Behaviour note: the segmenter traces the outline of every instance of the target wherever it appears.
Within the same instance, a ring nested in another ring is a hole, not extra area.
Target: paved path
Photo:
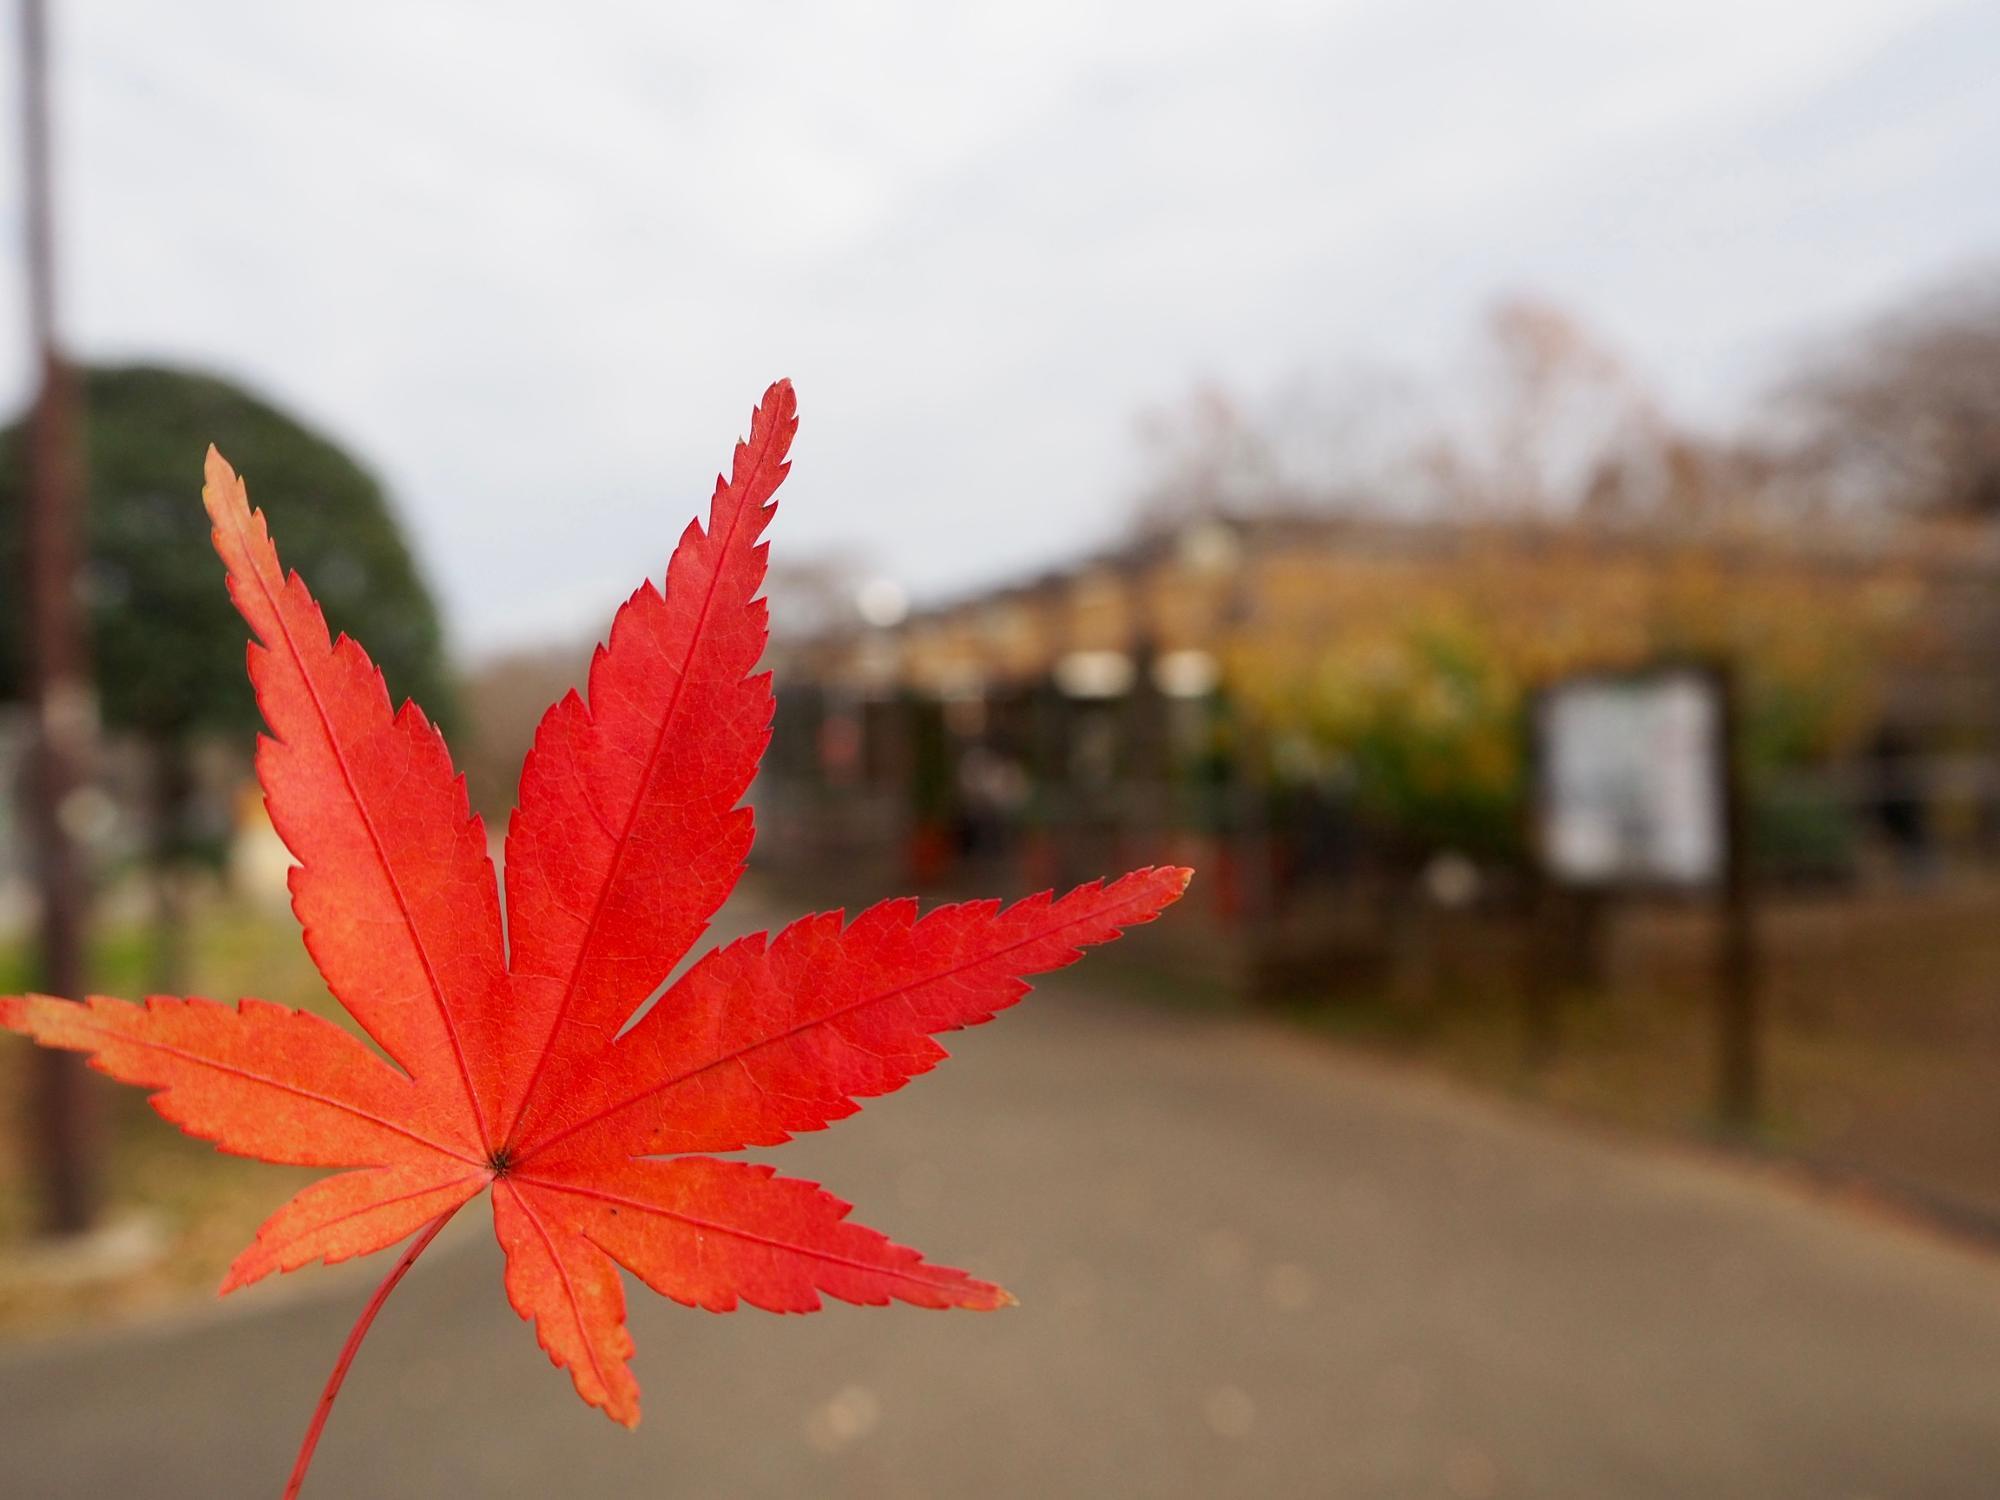
[[[390,1301],[336,1411],[307,1497],[513,1497],[1124,1496],[1577,1497],[1581,1500],[1907,1500],[2000,1495],[2000,1268],[1971,1252],[1817,1204],[1693,1158],[1606,1142],[1247,1024],[1175,1019],[1093,998],[1079,981],[1052,985],[995,1025],[956,1040],[957,1060],[853,1120],[772,1155],[855,1198],[866,1220],[1012,1286],[1025,1305],[994,1317],[838,1307],[809,1319],[702,1315],[634,1294],[646,1423],[629,1435],[582,1407],[503,1302],[488,1218],[468,1212]],[[354,1270],[312,1271],[177,1324],[0,1351],[0,1492],[10,1500],[275,1496],[325,1369],[386,1257]]]

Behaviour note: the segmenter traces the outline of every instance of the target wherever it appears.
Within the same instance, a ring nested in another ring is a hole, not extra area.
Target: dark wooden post
[[[78,591],[78,480],[73,379],[60,354],[55,327],[55,269],[47,57],[48,36],[45,0],[22,0],[21,25],[26,254],[30,327],[38,385],[26,442],[25,526],[30,690],[35,730],[30,816],[42,900],[36,985],[60,996],[79,996],[84,990],[86,898],[82,851],[73,825],[94,730],[95,709],[84,648]],[[69,1053],[35,1049],[30,1126],[45,1229],[70,1234],[89,1227],[96,1208],[88,1085],[81,1058]]]
[[[1715,666],[1721,720],[1717,737],[1718,773],[1724,794],[1726,852],[1720,903],[1717,986],[1717,1116],[1723,1126],[1740,1131],[1754,1126],[1761,1108],[1761,1034],[1755,920],[1747,803],[1740,752],[1740,676],[1731,664]]]

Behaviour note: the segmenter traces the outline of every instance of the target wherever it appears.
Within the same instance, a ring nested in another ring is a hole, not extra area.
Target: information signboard
[[[1724,882],[1730,854],[1724,685],[1716,673],[1696,667],[1668,667],[1633,673],[1578,676],[1550,685],[1536,699],[1534,729],[1536,843],[1546,872],[1560,883],[1589,888],[1640,887],[1715,888]]]

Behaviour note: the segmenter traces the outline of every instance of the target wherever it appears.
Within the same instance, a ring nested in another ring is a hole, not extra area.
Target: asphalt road
[[[1581,1497],[1585,1500],[1909,1500],[2000,1495],[2000,1264],[1975,1252],[1699,1158],[1597,1137],[1249,1023],[1174,1018],[1094,997],[1081,979],[1049,986],[996,1024],[955,1040],[956,1060],[832,1130],[769,1155],[857,1201],[862,1219],[1013,1288],[1023,1306],[990,1316],[836,1307],[809,1318],[700,1314],[633,1292],[646,1422],[630,1435],[583,1407],[508,1308],[484,1203],[467,1210],[388,1303],[335,1411],[307,1497],[1134,1496]],[[0,1496],[171,1499],[277,1495],[322,1378],[387,1256],[354,1268],[310,1270],[166,1324],[0,1350]]]

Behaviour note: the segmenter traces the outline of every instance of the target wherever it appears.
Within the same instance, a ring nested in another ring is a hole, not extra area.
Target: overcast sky
[[[646,568],[656,573],[765,383],[782,373],[798,382],[804,423],[776,545],[798,556],[843,544],[931,596],[1063,557],[1116,525],[1139,468],[1133,417],[1210,378],[1253,391],[1357,358],[1429,365],[1448,356],[1496,294],[1532,290],[1575,308],[1688,415],[1722,421],[1814,336],[1999,250],[2000,6],[1881,0],[1486,3],[921,3],[547,4],[56,0],[67,329],[86,357],[190,361],[250,380],[354,448],[389,483],[466,652],[592,629]],[[24,395],[19,298],[0,307],[0,398]],[[3,251],[18,280],[17,223]]]

